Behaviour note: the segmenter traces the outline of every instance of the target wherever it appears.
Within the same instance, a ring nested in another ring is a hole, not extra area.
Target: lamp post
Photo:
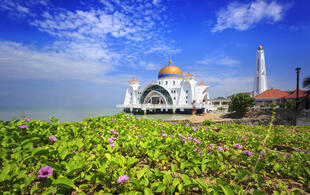
[[[301,68],[299,67],[296,68],[297,77],[297,81],[296,94],[296,113],[297,115],[299,104],[299,75]]]

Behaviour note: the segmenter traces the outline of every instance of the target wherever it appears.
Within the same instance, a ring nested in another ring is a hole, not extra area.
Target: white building
[[[194,75],[188,73],[184,75],[182,71],[179,67],[172,65],[172,61],[170,59],[169,65],[165,66],[159,71],[157,80],[147,85],[143,90],[139,81],[134,78],[129,81],[129,85],[126,91],[124,103],[123,105],[119,105],[117,106],[125,108],[125,111],[132,112],[132,111],[137,112],[155,111],[158,112],[191,112],[194,107],[198,110],[203,108],[212,110],[209,97],[209,91],[208,93],[209,86],[205,85],[203,82],[199,83],[196,81]]]
[[[252,96],[255,96],[267,90],[267,82],[266,71],[265,62],[264,51],[261,45],[260,45],[257,52],[256,61],[256,65],[254,79],[254,84],[253,91],[254,95]]]

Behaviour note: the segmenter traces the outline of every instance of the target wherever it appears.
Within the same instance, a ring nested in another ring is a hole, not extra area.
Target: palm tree
[[[306,109],[310,108],[309,107],[308,97],[310,94],[310,76],[309,76],[305,78],[304,78],[303,82],[303,86],[304,88],[308,88],[309,90],[305,93],[307,94],[306,99]]]
[[[310,76],[309,76],[305,78],[304,77],[303,84],[304,89],[305,88],[309,88],[310,90]]]

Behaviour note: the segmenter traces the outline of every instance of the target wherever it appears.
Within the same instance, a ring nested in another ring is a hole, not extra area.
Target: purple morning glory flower
[[[159,124],[160,128],[162,125],[163,124]]]
[[[116,135],[120,134],[116,131],[112,132]]]
[[[187,128],[189,125],[190,124],[186,124]]]
[[[185,144],[186,141],[187,140],[183,138],[182,140]]]
[[[211,149],[209,149],[205,150],[209,153],[211,153]]]
[[[196,152],[199,152],[201,150],[199,149],[195,149]]]
[[[112,122],[115,122],[115,120],[112,120]]]
[[[183,135],[182,134],[178,134],[179,137],[183,137]]]
[[[242,139],[246,139],[246,136],[242,136]]]
[[[251,156],[252,154],[252,152],[245,150],[243,153],[246,155]]]
[[[193,140],[192,137],[188,137],[188,141],[189,139],[190,141]]]
[[[234,144],[234,147],[238,149],[241,149],[242,147],[242,146],[238,144]]]
[[[210,144],[209,147],[214,148],[214,144]]]
[[[102,136],[104,134],[101,133],[97,136]]]
[[[132,128],[136,128],[135,124],[134,126],[133,124]]]
[[[112,132],[116,131],[114,129],[110,129],[110,132],[114,133]]]
[[[155,123],[152,123],[153,126],[155,126]]]
[[[260,154],[264,157],[266,153],[264,152],[260,152]]]
[[[50,166],[46,166],[42,168],[38,171],[39,176],[38,174],[39,179],[40,178],[44,178],[52,175],[53,174],[53,170]]]
[[[289,154],[285,154],[284,157],[286,158],[290,158],[291,155]]]
[[[162,130],[160,131],[163,133],[166,131]]]
[[[201,152],[197,152],[201,155],[204,153],[200,151]]]
[[[161,135],[164,137],[169,136],[166,134]]]
[[[116,146],[114,143],[111,143],[110,145],[112,149]]]
[[[29,127],[26,125],[22,125],[18,127],[23,130]]]
[[[294,147],[291,148],[294,150],[299,152],[303,151],[301,149]]]
[[[209,130],[209,128],[205,128],[205,130]]]
[[[111,143],[115,141],[117,139],[115,137],[111,137],[107,139],[109,140],[108,141]]]
[[[139,135],[138,134],[138,138],[141,139],[143,137]]]
[[[198,144],[201,144],[200,140],[196,139],[194,139],[192,140]]]
[[[224,150],[226,151],[230,151],[228,150],[230,149],[224,146]]]
[[[76,151],[74,150],[73,149],[72,153],[76,154]]]
[[[218,146],[217,149],[220,151],[224,150],[221,148],[223,147]]]
[[[123,183],[129,180],[129,179],[128,175],[121,175],[120,177],[119,175],[117,182],[119,183]]]
[[[126,117],[126,119],[130,119],[130,117]]]
[[[49,136],[49,140],[53,142],[54,142],[58,139],[54,136]]]
[[[198,130],[194,127],[192,127],[193,131],[197,131]]]
[[[29,122],[30,120],[30,119],[26,117],[25,116],[24,121]]]

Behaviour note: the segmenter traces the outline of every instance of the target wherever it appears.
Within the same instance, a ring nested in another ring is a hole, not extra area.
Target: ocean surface
[[[48,121],[50,117],[58,118],[62,122],[66,122],[81,121],[86,118],[91,117],[104,116],[113,115],[118,113],[123,110],[120,108],[111,107],[81,108],[76,107],[72,108],[61,108],[43,107],[37,108],[39,107],[29,107],[25,108],[17,107],[11,108],[13,107],[0,107],[0,120],[5,120],[3,121],[9,120],[22,119],[25,117],[36,120],[43,120]],[[149,118],[155,120],[161,119],[162,120],[182,120],[190,117],[190,115],[180,114],[151,114],[147,115],[134,115],[141,118]]]

